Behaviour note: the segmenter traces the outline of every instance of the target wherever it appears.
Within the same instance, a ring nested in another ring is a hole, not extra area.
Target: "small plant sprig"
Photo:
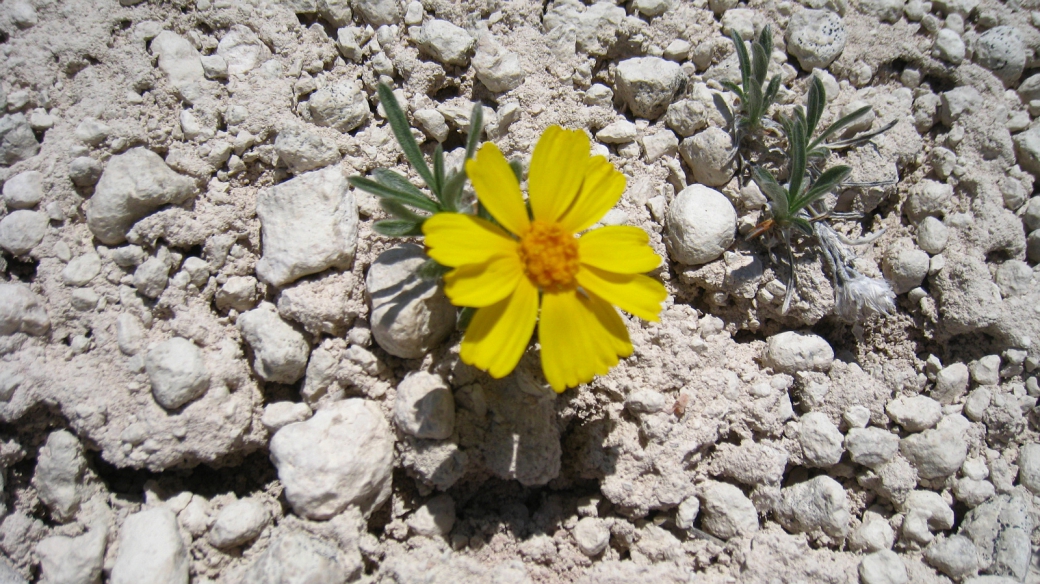
[[[429,167],[413,135],[405,114],[388,86],[379,83],[377,92],[392,130],[408,161],[432,193],[434,198],[428,196],[408,181],[406,177],[390,169],[378,168],[372,171],[372,178],[354,176],[349,179],[350,184],[380,198],[380,206],[394,218],[375,222],[373,228],[377,233],[392,237],[422,236],[422,224],[434,214],[444,212],[472,212],[461,198],[467,177],[463,167],[446,173],[443,150],[440,144],[436,146],[433,156],[433,169]],[[478,146],[483,124],[482,108],[479,102],[473,107],[467,140],[465,159],[472,158]]]
[[[848,240],[820,221],[830,216],[830,212],[817,209],[815,204],[852,174],[850,166],[838,165],[819,173],[815,166],[825,162],[831,150],[862,143],[891,128],[895,121],[876,131],[835,142],[825,141],[870,111],[870,106],[864,106],[830,124],[815,139],[811,139],[823,115],[826,93],[821,81],[813,76],[807,98],[807,111],[800,106],[795,106],[793,117],[783,118],[781,125],[787,141],[788,183],[782,186],[769,172],[758,166],[751,168],[752,179],[769,198],[771,217],[757,225],[748,235],[752,238],[763,234],[775,227],[779,232],[785,248],[790,269],[782,312],[788,311],[796,284],[791,233],[795,229],[808,237],[815,237],[823,249],[825,258],[831,270],[839,316],[850,321],[867,313],[888,313],[893,307],[894,293],[886,282],[865,277],[850,266],[855,255],[848,246],[864,244],[874,240],[880,233],[855,241]]]
[[[753,44],[750,56],[740,34],[736,31],[731,31],[730,36],[736,51],[741,77],[741,86],[727,80],[720,82],[724,87],[737,95],[740,100],[740,108],[738,114],[733,114],[721,96],[717,94],[713,97],[716,105],[731,122],[733,126],[735,146],[739,149],[744,139],[759,132],[767,121],[766,115],[770,107],[774,103],[781,84],[780,76],[776,75],[766,84],[768,66],[773,47],[771,29],[767,24]]]

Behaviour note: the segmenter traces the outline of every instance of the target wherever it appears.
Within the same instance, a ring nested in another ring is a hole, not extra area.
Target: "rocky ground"
[[[3,0],[0,4],[0,271],[0,582],[94,583],[485,582],[715,582],[1040,583],[1040,445],[1037,438],[1040,352],[1040,197],[1032,197],[1040,159],[1040,4],[1032,0],[806,0],[739,4],[733,0],[639,0],[585,4],[577,0]],[[419,179],[405,163],[375,96],[379,81],[394,87],[428,155],[439,141],[457,166],[474,101],[484,104],[487,139],[523,161],[548,125],[582,128],[629,180],[623,199],[602,223],[640,225],[667,262],[655,272],[671,293],[657,324],[625,317],[636,352],[605,377],[557,396],[545,384],[534,345],[513,374],[499,381],[459,362],[455,311],[435,284],[416,278],[422,247],[376,235],[371,224],[385,216],[374,197],[349,186],[347,179],[385,166]],[[740,80],[730,30],[750,39],[768,25],[776,34],[769,70],[782,78],[774,119],[803,102],[812,74],[828,89],[824,124],[867,103],[874,108],[852,131],[896,125],[864,146],[835,151],[828,164],[849,164],[854,173],[826,204],[856,215],[829,224],[847,238],[882,234],[857,250],[856,271],[888,281],[897,294],[895,311],[849,322],[835,315],[835,289],[815,239],[795,239],[797,290],[783,315],[788,270],[775,238],[746,236],[766,214],[766,199],[733,162],[733,140],[715,99],[737,105],[719,81]]]

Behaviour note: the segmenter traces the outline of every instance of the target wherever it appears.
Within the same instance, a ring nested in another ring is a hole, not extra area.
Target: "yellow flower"
[[[601,219],[616,203],[625,189],[625,177],[602,156],[590,157],[590,144],[585,132],[552,126],[543,133],[531,157],[529,179],[530,218],[516,177],[497,146],[486,142],[465,167],[481,204],[502,227],[469,214],[437,213],[422,225],[429,256],[441,264],[455,269],[445,275],[445,292],[454,305],[477,308],[462,341],[460,355],[463,362],[488,371],[494,378],[502,378],[514,369],[528,345],[537,321],[543,373],[555,392],[593,380],[633,352],[627,329],[614,307],[655,322],[667,293],[661,283],[641,273],[657,268],[661,260],[649,246],[647,233],[634,226],[608,226],[575,236]]]

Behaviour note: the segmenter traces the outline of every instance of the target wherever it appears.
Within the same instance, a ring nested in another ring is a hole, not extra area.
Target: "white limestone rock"
[[[789,22],[785,35],[787,49],[798,61],[803,70],[810,71],[817,68],[826,69],[844,50],[848,35],[841,17],[837,14],[827,10],[806,9],[795,13]]]
[[[255,498],[250,497],[234,501],[223,507],[218,513],[208,535],[208,542],[219,549],[225,549],[241,545],[255,539],[269,523],[271,519],[270,514],[263,504]]]
[[[45,213],[27,210],[18,210],[12,212],[0,220],[0,248],[16,256],[26,256],[41,243],[47,232],[49,220]]]
[[[217,46],[216,55],[222,58],[226,64],[227,73],[232,76],[246,74],[271,57],[271,52],[252,29],[240,24],[234,24],[230,29],[221,39]]]
[[[441,376],[420,371],[408,374],[398,386],[394,403],[394,419],[397,427],[407,434],[423,439],[445,439],[451,436],[455,423],[455,403],[451,389]]]
[[[689,265],[698,265],[707,263],[716,259],[734,242],[736,229],[736,211],[727,197],[718,191],[695,183],[679,192],[670,203],[666,216],[666,234],[665,241],[672,258],[679,263]]]
[[[1034,442],[1023,445],[1020,449],[1017,463],[1019,467],[1018,479],[1020,484],[1024,486],[1036,495],[1040,495],[1040,444]]]
[[[0,335],[10,335],[18,332],[22,332],[32,335],[44,335],[50,328],[50,321],[43,299],[35,294],[28,286],[20,283],[0,283],[0,298],[5,299],[0,304]]]
[[[285,487],[285,495],[296,514],[309,519],[325,520],[337,515],[349,506],[356,506],[367,516],[390,496],[394,437],[389,425],[374,402],[355,398],[332,403],[319,411],[309,420],[284,427],[273,436],[270,443],[271,458]]]
[[[811,412],[802,416],[799,421],[799,433],[798,437],[806,465],[812,467],[828,467],[838,463],[844,451],[842,434],[826,415],[820,412]]]
[[[990,70],[1006,84],[1011,85],[1019,79],[1025,67],[1027,58],[1025,45],[1021,35],[1014,26],[1003,25],[991,28],[980,35],[974,45],[974,59],[982,66]]]
[[[703,485],[698,495],[701,502],[702,528],[709,533],[724,540],[740,535],[748,535],[759,530],[758,513],[753,504],[740,489],[727,483],[709,481]]]
[[[710,127],[680,142],[679,150],[694,176],[695,181],[702,184],[715,187],[722,186],[729,182],[733,176],[736,168],[734,158],[732,154],[733,144],[731,135],[721,128]]]
[[[294,383],[302,377],[306,368],[310,348],[304,336],[279,317],[274,305],[264,302],[257,308],[242,314],[238,317],[237,325],[243,336],[252,349],[255,357],[253,366],[258,375],[266,381],[289,384]]]
[[[277,535],[269,546],[247,569],[243,581],[252,584],[320,583],[345,583],[362,567],[359,556],[353,570],[346,570],[341,562],[342,554],[338,553],[335,547],[304,532],[293,531]]]
[[[39,152],[40,145],[36,138],[32,128],[24,114],[20,113],[15,113],[8,115],[0,116],[0,166],[9,166],[31,158]]]
[[[302,422],[310,418],[313,414],[311,409],[306,403],[283,401],[268,404],[265,406],[263,414],[261,418],[261,422],[268,431],[273,434],[283,427],[293,423]],[[316,357],[319,353],[316,350],[314,354]],[[313,363],[314,358],[310,359]]]
[[[179,337],[173,337],[150,349],[145,359],[145,367],[151,381],[153,397],[157,403],[167,410],[174,410],[202,396],[209,389],[210,376],[203,359],[202,352],[192,341]]]
[[[939,402],[929,397],[920,395],[910,397],[902,396],[889,402],[886,406],[886,412],[891,420],[901,426],[908,432],[920,432],[934,427],[942,419],[942,408]]]
[[[818,335],[793,331],[788,331],[767,338],[763,360],[764,364],[771,367],[778,373],[794,374],[801,371],[819,371],[826,372],[830,369],[834,359],[834,354],[833,350],[827,341]]]
[[[618,64],[615,79],[615,92],[625,103],[635,117],[653,120],[663,115],[684,81],[684,75],[679,64],[656,57],[637,57],[622,61]]]
[[[36,546],[35,550],[40,562],[40,582],[47,584],[93,584],[100,581],[107,540],[107,530],[103,528],[95,528],[82,535],[74,537],[60,536],[52,536],[41,540]]]
[[[323,170],[306,173],[286,182],[261,190],[257,202],[257,213],[261,221],[263,248],[263,255],[256,265],[257,277],[274,286],[281,287],[303,276],[323,271],[329,268],[348,269],[352,264],[357,243],[358,213],[354,198],[343,172],[338,166]]]
[[[400,22],[402,16],[400,2],[396,0],[357,0],[351,3],[357,12],[369,24],[373,27],[378,27],[384,25],[391,25]]]
[[[169,280],[170,267],[165,257],[152,257],[138,266],[133,275],[133,283],[138,292],[148,298],[158,298],[166,288]]]
[[[250,310],[257,304],[257,279],[251,276],[232,276],[218,289],[214,297],[218,310],[225,310],[233,309],[242,312]]]
[[[464,29],[444,20],[432,19],[422,25],[418,38],[418,43],[421,51],[440,62],[449,65],[465,66],[469,64],[470,52],[476,43],[475,39]]]
[[[188,583],[189,561],[187,550],[179,531],[176,516],[167,506],[151,508],[129,515],[123,523],[120,533],[118,549],[109,578],[110,584],[184,584]]]
[[[954,474],[966,460],[968,446],[964,438],[964,433],[971,424],[958,414],[945,418],[936,428],[902,438],[900,445],[900,451],[915,468],[920,477],[927,479],[943,478]]]
[[[334,164],[340,159],[340,154],[335,142],[310,131],[303,124],[290,124],[279,130],[274,146],[280,160],[286,164],[291,172],[298,175],[302,173]],[[284,183],[272,188],[276,188],[289,183]]]
[[[411,531],[419,535],[430,537],[444,536],[450,533],[456,519],[456,506],[453,498],[445,492],[431,498],[418,508],[408,517],[406,522]]]
[[[40,450],[33,482],[36,487],[40,499],[50,510],[52,518],[60,522],[66,522],[72,519],[79,508],[82,496],[82,479],[86,464],[82,446],[74,435],[64,430],[59,430],[49,434],[45,443]]]
[[[849,430],[844,441],[844,446],[848,451],[853,462],[872,468],[890,460],[898,453],[899,445],[899,436],[881,428],[869,427],[867,428],[854,428]]]
[[[636,125],[626,120],[620,120],[604,127],[595,134],[597,140],[606,144],[622,144],[634,141],[638,135],[638,131]]]
[[[862,584],[907,584],[909,579],[906,567],[899,555],[888,549],[877,551],[864,557],[859,564],[858,571]]]
[[[507,50],[498,43],[490,33],[484,33],[477,37],[476,51],[472,60],[472,64],[477,77],[490,91],[497,93],[506,92],[517,88],[523,83],[526,74],[520,63],[519,57],[514,53]]]
[[[372,303],[370,321],[374,340],[387,352],[398,357],[410,359],[419,358],[450,335],[454,330],[456,310],[436,282],[422,280],[415,272],[427,259],[421,248],[413,244],[403,244],[381,253],[372,264],[366,277],[366,288]]]
[[[101,268],[101,257],[96,253],[91,252],[78,256],[70,261],[62,271],[62,279],[66,286],[77,287],[85,286],[91,282],[94,278],[100,274]]]
[[[8,209],[30,209],[36,206],[43,198],[43,174],[38,171],[25,171],[11,177],[3,184],[2,194]]]
[[[589,557],[594,557],[604,551],[609,543],[610,533],[609,529],[602,519],[594,517],[585,517],[577,522],[572,531],[572,535],[580,551],[585,555]]]
[[[948,405],[957,402],[961,396],[965,395],[969,382],[969,370],[967,366],[962,363],[955,363],[942,369],[936,375],[935,386],[932,392],[933,397],[942,405]]]
[[[350,132],[364,125],[371,117],[371,110],[365,94],[353,80],[346,80],[322,88],[311,95],[307,102],[311,114],[311,118],[316,125],[331,127],[341,132]]]
[[[167,76],[171,84],[187,102],[192,103],[201,97],[201,91],[199,83],[205,79],[205,73],[201,60],[201,54],[188,40],[171,31],[162,31],[151,41],[150,48],[152,54],[158,57],[158,66]]]
[[[851,517],[848,499],[844,488],[830,476],[822,475],[807,481],[782,489],[780,505],[777,509],[777,517],[785,529],[793,533],[821,531],[829,536],[839,540],[847,535]]]
[[[181,204],[196,195],[195,183],[189,178],[176,173],[155,153],[142,147],[138,147],[112,157],[108,162],[91,198],[86,213],[87,224],[93,234],[105,245],[115,245],[126,241],[126,235],[136,222],[161,206],[172,203]]]
[[[891,283],[896,294],[904,294],[921,285],[928,273],[930,259],[927,253],[919,249],[912,249],[901,248],[892,250],[885,254],[882,264],[882,269],[886,279]]]
[[[924,558],[926,562],[955,580],[960,580],[977,572],[978,568],[977,550],[973,542],[968,538],[962,535],[952,535],[948,537],[935,539],[924,551]]]
[[[949,231],[943,222],[934,217],[928,216],[923,219],[918,225],[917,242],[920,248],[930,254],[935,255],[941,253],[945,248],[949,239]]]

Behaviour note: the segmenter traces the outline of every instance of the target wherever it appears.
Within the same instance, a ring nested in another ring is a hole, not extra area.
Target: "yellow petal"
[[[547,380],[553,389],[558,392],[590,381],[597,375],[606,374],[618,361],[619,356],[626,357],[632,353],[632,347],[624,323],[614,308],[601,299],[574,291],[543,294],[542,309],[539,324],[539,338],[543,371]]]
[[[561,224],[571,231],[576,233],[586,229],[598,221],[617,203],[624,191],[626,183],[625,176],[616,170],[608,160],[600,155],[591,158],[586,168],[581,188],[573,204],[560,220]]]
[[[485,307],[499,302],[514,292],[520,279],[523,275],[523,267],[517,254],[513,253],[493,257],[490,261],[480,264],[466,264],[444,275],[445,293],[454,305],[470,307]]]
[[[617,273],[630,274],[646,272],[660,266],[661,259],[648,244],[649,240],[648,234],[642,229],[632,226],[609,226],[587,232],[579,240],[579,261],[584,264]]]
[[[583,130],[566,130],[558,126],[549,126],[542,135],[535,148],[531,159],[528,180],[529,197],[534,218],[542,221],[553,222],[558,220],[574,202],[585,176],[585,171],[590,159],[590,142]]]
[[[662,303],[667,297],[667,292],[661,283],[647,276],[639,274],[619,274],[584,265],[579,270],[576,276],[577,283],[590,293],[629,313],[649,321],[658,321]]]
[[[521,234],[526,231],[530,223],[518,181],[507,161],[495,144],[486,141],[481,147],[474,158],[466,161],[466,171],[480,202],[501,225],[514,234]]]
[[[477,310],[466,331],[460,349],[460,356],[463,362],[487,371],[492,377],[500,378],[510,373],[518,363],[530,341],[537,320],[538,308],[538,291],[525,279],[521,279],[511,295],[495,304]]]
[[[467,264],[488,262],[491,258],[501,255],[516,254],[517,242],[502,229],[487,221],[471,215],[455,213],[437,213],[425,221],[422,227],[429,256],[444,266],[455,267]]]

